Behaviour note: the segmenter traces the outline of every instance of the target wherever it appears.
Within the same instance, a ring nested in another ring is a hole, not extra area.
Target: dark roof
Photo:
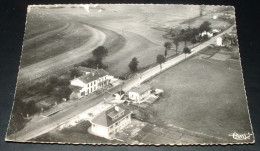
[[[82,87],[73,85],[69,85],[69,88],[74,92],[80,92],[78,91],[82,89]]]
[[[108,127],[112,125],[117,122],[131,113],[130,111],[122,109],[123,108],[117,107],[118,109],[118,112],[115,108],[115,106],[111,107],[113,108],[110,108],[107,110],[101,113],[96,117],[92,120],[92,123],[99,125],[106,126],[104,127]],[[111,117],[115,117],[117,115],[121,113],[124,113],[122,114],[117,118],[113,120],[112,119]]]
[[[76,68],[81,72],[92,72],[97,69],[88,68],[88,67],[87,67],[80,66]]]
[[[152,89],[152,87],[151,86],[146,84],[143,84],[138,87],[136,87],[132,88],[129,92],[135,92],[139,94],[142,94],[147,91]]]
[[[95,71],[86,75],[84,75],[78,78],[80,80],[84,82],[84,83],[88,83],[92,81],[97,80],[97,79],[106,75],[108,75],[110,74],[106,71],[102,69],[96,69]]]

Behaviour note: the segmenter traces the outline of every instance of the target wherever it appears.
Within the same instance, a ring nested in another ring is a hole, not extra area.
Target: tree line
[[[170,31],[172,36],[172,42],[165,42],[164,45],[165,49],[164,50],[164,55],[161,54],[157,55],[156,60],[157,63],[161,65],[163,63],[166,61],[166,58],[168,54],[168,52],[172,47],[172,45],[175,45],[175,53],[178,54],[178,48],[181,42],[185,43],[184,44],[183,52],[185,55],[191,53],[191,49],[188,47],[187,46],[187,42],[191,42],[193,45],[199,42],[201,42],[205,41],[209,39],[208,35],[200,36],[198,35],[202,32],[207,31],[205,32],[210,32],[211,30],[211,26],[210,28],[211,23],[209,21],[205,21],[197,28],[191,28],[189,27],[184,29],[176,30],[172,30]],[[139,62],[135,56],[130,62],[128,66],[130,70],[130,71],[135,72],[138,70],[138,66]]]

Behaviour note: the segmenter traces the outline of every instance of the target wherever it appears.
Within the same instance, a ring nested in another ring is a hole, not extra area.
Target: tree
[[[70,79],[68,78],[62,78],[61,80],[60,78],[57,84],[59,86],[69,86],[70,84]]]
[[[137,70],[138,63],[139,63],[136,57],[132,58],[132,59],[128,66],[129,66],[129,67],[132,72],[136,72]]]
[[[98,47],[92,51],[93,56],[97,59],[97,58],[101,59],[108,55],[108,51],[104,46],[100,46]]]
[[[162,55],[157,55],[157,63],[161,64],[165,62],[165,57]]]
[[[55,87],[51,84],[49,84],[45,85],[42,89],[42,93],[48,95],[50,95],[54,88]]]
[[[191,49],[190,49],[187,47],[186,46],[183,50],[184,55],[185,53],[185,57],[186,59],[186,54],[190,54],[191,53]]]
[[[58,77],[55,75],[51,76],[50,76],[48,80],[48,82],[52,84],[56,84],[58,81]]]
[[[187,46],[187,42],[192,40],[195,36],[199,34],[198,29],[194,28],[190,28],[189,26],[189,28],[182,30],[182,40],[183,40],[185,44],[185,48]]]
[[[94,60],[88,60],[92,62],[87,63],[89,67],[90,66],[92,68],[96,68],[98,67],[103,68],[107,68],[107,66],[102,63],[103,58],[108,55],[108,51],[104,46],[101,46],[97,47],[94,51],[93,49],[92,53],[94,57]]]
[[[27,104],[26,102],[25,109],[24,108],[25,112],[23,112],[27,115],[28,113],[28,115],[32,115],[36,113],[37,113],[38,109],[37,108],[34,100],[29,101]]]
[[[178,53],[178,49],[179,43],[181,40],[180,36],[178,35],[176,35],[173,39],[173,44],[175,45],[176,49],[176,55]]]
[[[197,42],[196,38],[195,37],[191,39],[191,43],[193,44],[193,48],[194,46]]]
[[[166,58],[168,50],[170,49],[172,44],[170,43],[172,42],[166,42],[164,43],[165,51],[164,55]]]
[[[206,31],[207,32],[211,31],[211,26],[210,28],[211,23],[209,21],[205,21],[200,25],[199,30],[201,32]]]
[[[74,68],[70,70],[70,77],[72,78],[76,77],[76,78],[81,76],[83,74],[76,68]]]
[[[160,65],[160,69],[162,69],[162,63],[166,62],[165,61],[165,57],[162,55],[157,55],[157,63],[161,64]]]
[[[58,98],[63,99],[64,98],[69,99],[69,97],[72,92],[70,88],[65,86],[63,87],[61,87],[58,91],[57,89],[55,94]]]

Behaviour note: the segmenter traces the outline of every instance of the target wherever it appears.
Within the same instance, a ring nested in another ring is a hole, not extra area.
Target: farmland
[[[239,66],[231,66],[227,62],[223,61],[207,59],[202,59],[196,58],[182,63],[173,68],[172,68],[148,82],[150,84],[154,87],[163,89],[166,92],[164,97],[157,103],[152,106],[151,109],[158,114],[156,118],[161,119],[165,122],[189,130],[199,132],[213,136],[224,138],[229,138],[228,133],[229,134],[235,131],[246,132],[250,131],[251,127],[247,124],[248,122],[247,104],[245,98],[241,73]]]

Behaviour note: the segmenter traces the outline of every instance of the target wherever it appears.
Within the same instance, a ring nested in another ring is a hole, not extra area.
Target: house
[[[235,34],[227,34],[223,36],[223,45],[227,47],[237,46],[237,38]]]
[[[70,86],[69,86],[72,91],[71,96],[70,94],[70,99],[78,99],[84,96],[92,93],[100,89],[101,89],[110,84],[111,80],[113,77],[114,76],[110,76],[108,72],[102,69],[94,69],[91,71],[85,71],[85,74],[80,77],[74,79],[70,81]]]
[[[108,138],[110,138],[119,131],[123,129],[126,126],[131,123],[131,112],[127,110],[125,110],[117,106],[114,106],[101,113],[91,121],[92,125],[90,130],[92,134],[103,137]]]
[[[140,87],[135,87],[130,90],[128,94],[129,98],[130,99],[134,101],[136,101],[136,103],[141,103],[141,101],[151,93],[152,87],[150,85],[144,84],[142,85],[138,86]]]
[[[222,46],[223,45],[222,42],[222,38],[221,37],[217,37],[216,42],[217,47],[218,46]]]
[[[204,31],[205,32],[200,33],[201,38],[202,37],[206,35],[210,38],[213,37],[213,33]]]

